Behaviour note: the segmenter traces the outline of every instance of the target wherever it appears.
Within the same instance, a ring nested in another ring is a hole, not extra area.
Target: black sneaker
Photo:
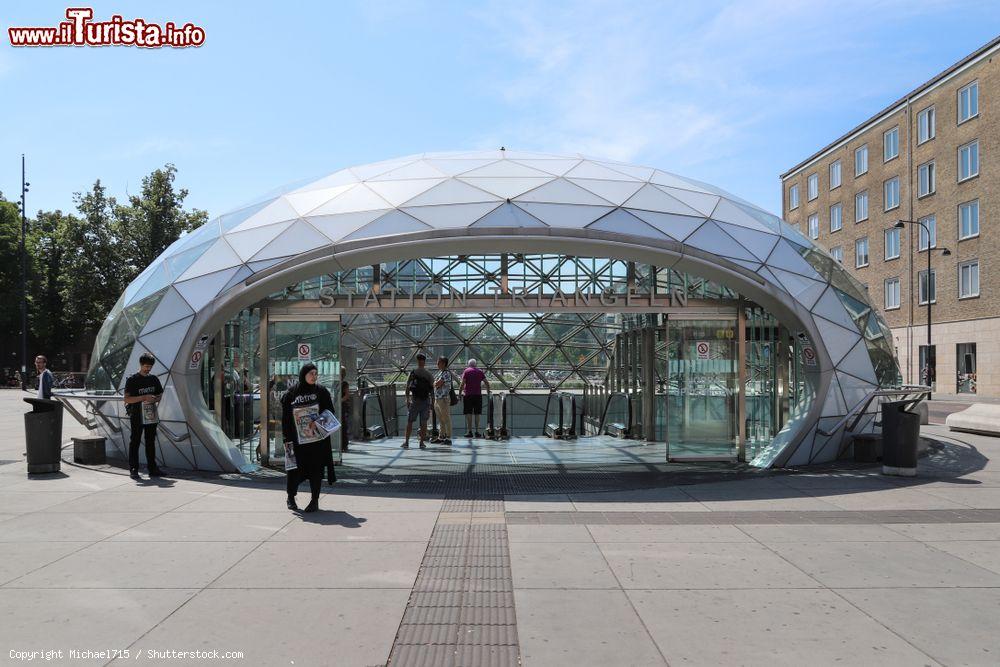
[[[130,478],[134,479],[135,480],[141,480],[141,478],[138,470],[136,469],[132,469],[129,474]]]
[[[479,432],[477,431],[474,436],[476,438],[481,438],[484,436]]]
[[[152,468],[147,471],[150,478],[158,478],[163,476],[162,471],[158,468]]]
[[[442,439],[438,437],[434,437],[429,440],[429,442],[433,444],[437,444],[442,442]]]
[[[289,497],[286,504],[288,509],[294,511],[298,511],[299,508],[294,497]]]
[[[450,438],[445,438],[442,442],[444,445],[450,447],[452,444],[452,442]]]
[[[419,448],[424,449],[426,449],[426,444],[422,441],[420,441],[419,444]]]
[[[401,446],[401,448],[405,449],[409,449],[409,445],[408,442],[404,442]]]
[[[319,507],[318,506],[318,499],[312,499],[308,504],[303,511],[305,513],[310,513],[318,511]]]
[[[470,438],[474,437],[474,435],[472,431],[468,431],[465,435],[465,437]]]

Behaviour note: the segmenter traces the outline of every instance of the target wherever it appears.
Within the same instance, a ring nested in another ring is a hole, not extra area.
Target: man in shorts
[[[489,391],[489,384],[483,371],[477,367],[477,361],[469,358],[468,365],[462,374],[459,392],[463,397],[463,410],[467,426],[466,437],[470,438],[475,437],[481,439],[482,435],[479,429],[479,420],[483,410],[483,390]]]
[[[401,448],[408,449],[414,421],[420,419],[419,434],[419,445],[421,449],[426,448],[427,424],[430,414],[434,380],[429,370],[425,368],[426,356],[423,352],[419,352],[416,357],[418,367],[410,372],[406,385],[405,393],[407,409],[407,422],[404,441]]]

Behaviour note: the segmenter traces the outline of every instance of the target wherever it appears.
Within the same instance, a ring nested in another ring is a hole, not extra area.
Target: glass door
[[[340,325],[339,316],[326,316],[305,320],[300,316],[268,314],[266,319],[267,353],[262,360],[262,366],[266,366],[266,398],[261,401],[267,405],[264,409],[267,415],[263,441],[267,446],[267,456],[271,463],[282,463],[284,456],[284,438],[281,422],[281,400],[290,388],[297,383],[300,368],[307,363],[316,364],[319,375],[318,383],[330,391],[334,406],[334,411],[341,419],[339,399],[340,373]],[[333,455],[336,462],[341,460],[339,434],[333,437]]]
[[[674,319],[671,315],[667,322],[667,390],[666,394],[667,436],[667,461],[698,460],[715,460],[736,461],[738,454],[738,324],[736,318],[714,319]]]

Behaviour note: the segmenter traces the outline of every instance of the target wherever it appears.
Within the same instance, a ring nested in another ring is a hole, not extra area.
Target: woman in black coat
[[[317,512],[323,473],[331,446],[329,434],[323,437],[313,424],[314,419],[325,410],[334,411],[334,406],[329,391],[317,383],[318,374],[316,365],[309,363],[300,368],[298,384],[286,393],[282,400],[282,423],[286,452],[291,448],[298,467],[287,471],[287,505],[289,509],[298,510],[295,498],[299,484],[306,478],[310,481],[311,500],[303,512]]]

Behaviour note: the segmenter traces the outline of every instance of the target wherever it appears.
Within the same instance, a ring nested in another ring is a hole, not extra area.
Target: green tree
[[[158,169],[142,179],[141,194],[129,196],[129,204],[115,206],[116,235],[121,245],[122,258],[127,264],[127,279],[130,280],[147,266],[184,232],[192,231],[207,220],[207,212],[200,210],[185,211],[182,205],[189,192],[185,189],[175,189],[176,166],[168,163],[163,169]]]
[[[121,255],[122,245],[116,235],[116,200],[108,195],[101,181],[97,180],[89,192],[73,194],[80,217],[74,225],[66,227],[63,239],[66,249],[64,267],[72,278],[64,282],[64,296],[67,324],[81,332],[96,332],[126,286],[125,264]]]
[[[0,353],[2,366],[11,369],[20,367],[20,297],[21,291],[20,276],[21,268],[20,251],[21,216],[17,205],[4,199],[0,192],[0,294],[6,295],[5,307],[0,309]]]
[[[67,215],[58,210],[53,212],[39,211],[35,219],[29,221],[29,231],[26,242],[29,256],[29,281],[28,298],[30,330],[30,343],[38,350],[53,357],[65,349],[77,333],[71,330],[64,321],[65,309],[64,293],[66,282],[74,277],[65,270],[64,261],[68,248],[65,240],[68,230],[79,222],[71,215]]]

